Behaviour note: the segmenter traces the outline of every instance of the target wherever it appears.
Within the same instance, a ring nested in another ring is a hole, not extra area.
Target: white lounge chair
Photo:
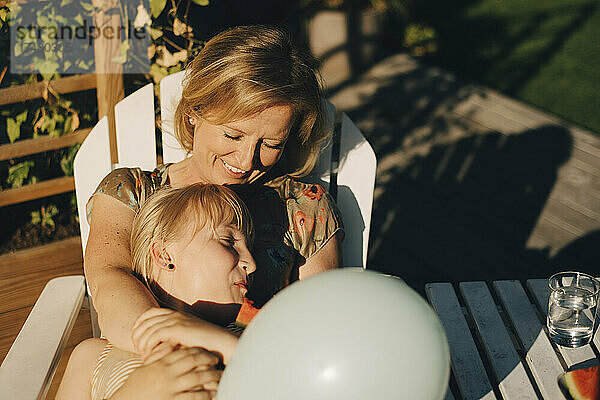
[[[17,400],[44,399],[68,338],[84,299],[85,283],[83,276],[54,278],[46,286],[0,367],[0,400]],[[345,114],[335,112],[333,104],[327,103],[329,127],[335,132],[333,141],[322,152],[317,164],[306,181],[320,184],[334,194],[345,224],[345,239],[342,246],[345,266],[366,267],[369,233],[376,169],[376,159],[373,150],[360,131]],[[156,167],[156,153],[153,85],[148,84],[118,103],[115,108],[118,157],[118,165],[111,165],[108,126],[108,120],[104,116],[96,125],[83,143],[75,159],[75,183],[83,251],[85,252],[89,231],[85,210],[85,206],[101,179],[116,167],[137,166],[150,171]],[[164,163],[182,160],[186,155],[173,136],[173,118],[176,105],[181,95],[184,71],[164,78],[160,83],[163,154]],[[92,308],[92,320],[94,336],[99,336],[97,320]]]

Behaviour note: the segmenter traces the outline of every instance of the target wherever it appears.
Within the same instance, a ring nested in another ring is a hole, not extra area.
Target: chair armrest
[[[46,395],[62,353],[80,310],[85,294],[85,281],[82,275],[55,278],[49,281],[38,299],[0,367],[0,400],[22,400],[43,399]]]

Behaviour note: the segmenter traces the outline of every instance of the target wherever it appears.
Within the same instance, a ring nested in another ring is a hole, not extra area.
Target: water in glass
[[[585,275],[585,283],[580,276],[573,277],[565,284],[564,280],[558,285],[552,286],[552,282],[550,282],[552,290],[550,294],[547,324],[551,339],[561,346],[572,347],[577,347],[589,343],[593,333],[596,309],[598,287],[597,289],[597,283],[593,278]]]

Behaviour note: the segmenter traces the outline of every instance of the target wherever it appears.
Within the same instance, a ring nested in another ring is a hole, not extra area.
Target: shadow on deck
[[[378,158],[378,168],[368,267],[401,277],[422,294],[424,282],[511,279],[546,277],[556,270],[574,269],[595,272],[599,258],[597,250],[600,240],[600,140],[594,136],[484,87],[465,83],[442,71],[421,65],[405,54],[398,54],[379,63],[359,79],[334,94],[331,99],[337,107],[344,110],[361,129],[374,148]]]

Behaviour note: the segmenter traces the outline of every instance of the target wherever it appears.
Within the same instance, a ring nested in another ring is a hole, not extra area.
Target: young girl
[[[132,265],[135,273],[150,289],[164,308],[153,308],[145,312],[136,322],[132,336],[138,355],[117,349],[104,339],[89,339],[79,344],[73,351],[56,399],[195,398],[210,398],[214,396],[221,373],[217,367],[219,363],[227,364],[237,343],[237,335],[230,331],[246,295],[249,274],[255,271],[256,266],[248,248],[252,241],[253,229],[250,216],[246,207],[233,191],[223,186],[195,184],[179,189],[162,189],[149,198],[135,217],[131,238]],[[189,316],[194,313],[203,320]]]

